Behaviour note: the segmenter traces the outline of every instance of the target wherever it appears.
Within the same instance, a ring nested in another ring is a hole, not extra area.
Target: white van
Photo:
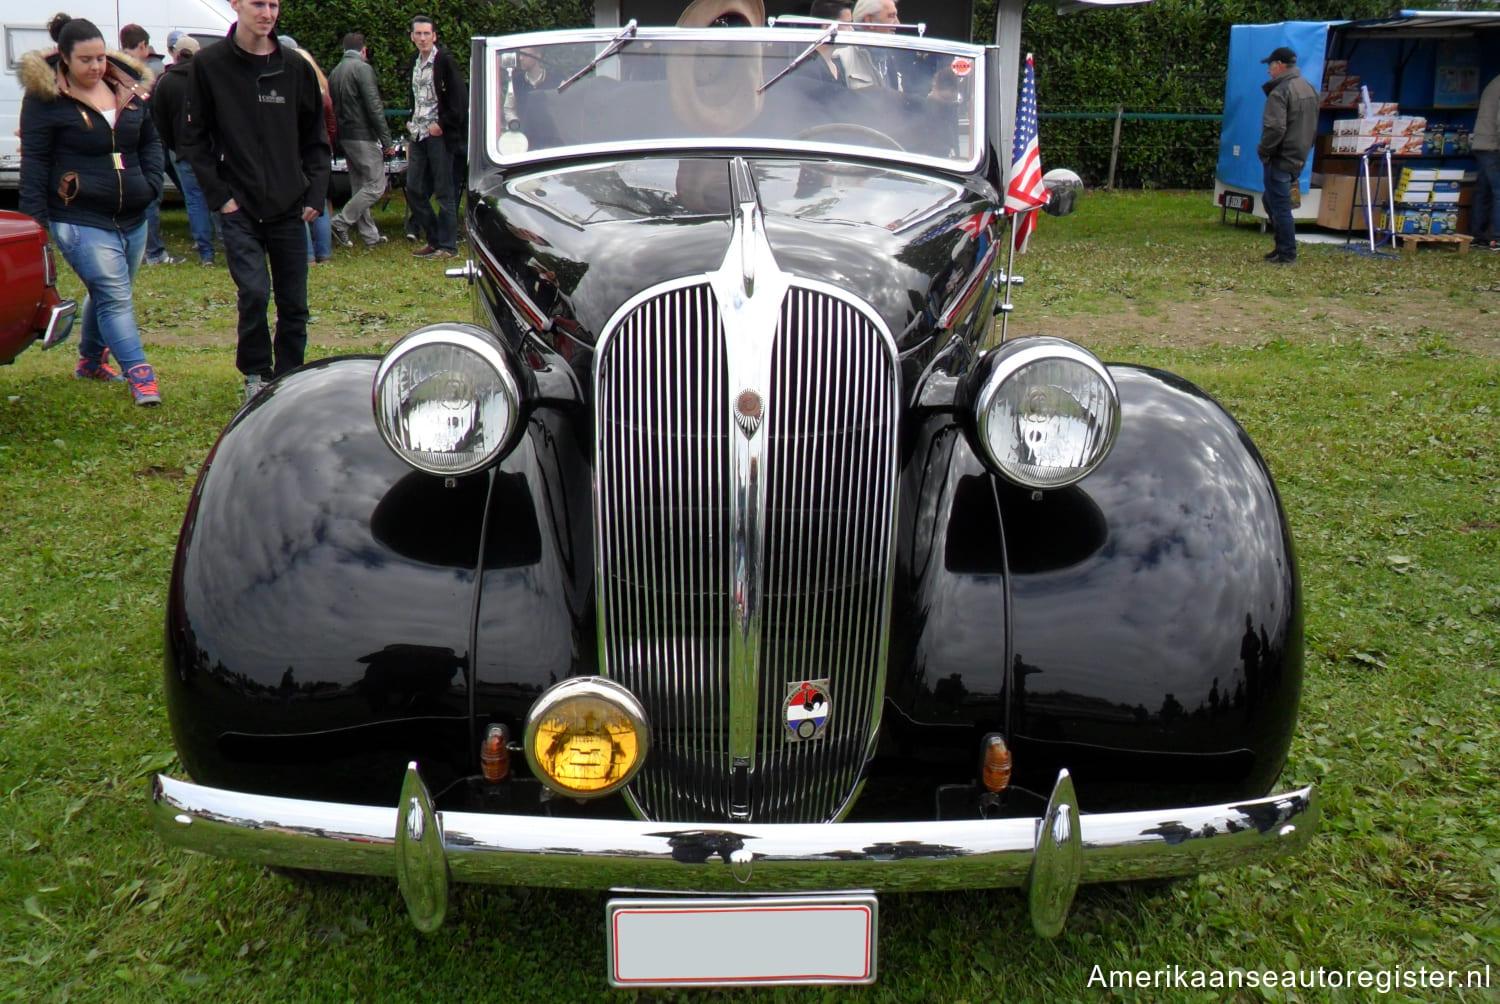
[[[92,21],[100,30],[110,51],[118,48],[120,26],[132,23],[141,25],[149,33],[153,50],[167,57],[167,37],[173,29],[184,29],[204,46],[223,40],[236,18],[227,0],[59,0],[53,5],[33,0],[29,3],[10,2],[0,3],[4,46],[4,63],[0,78],[0,190],[19,187],[19,119],[23,90],[17,74],[21,58],[28,51],[50,49],[54,46],[46,25],[58,10]]]

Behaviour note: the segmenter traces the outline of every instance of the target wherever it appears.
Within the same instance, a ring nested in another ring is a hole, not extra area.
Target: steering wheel
[[[840,133],[853,134],[892,150],[904,152],[904,147],[889,135],[875,128],[854,122],[830,122],[811,127],[796,134],[795,139],[813,139]]]

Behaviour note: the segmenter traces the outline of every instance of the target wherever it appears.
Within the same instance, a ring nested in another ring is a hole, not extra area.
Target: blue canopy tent
[[[1215,174],[1215,205],[1247,211],[1264,220],[1261,165],[1256,152],[1265,97],[1262,86],[1269,78],[1262,60],[1277,46],[1290,46],[1297,54],[1302,75],[1320,91],[1328,59],[1348,59],[1350,73],[1358,75],[1375,101],[1396,101],[1404,113],[1473,119],[1473,102],[1450,104],[1434,93],[1439,64],[1448,45],[1470,46],[1481,84],[1500,73],[1500,12],[1402,10],[1387,18],[1364,20],[1299,21],[1232,26],[1219,154]],[[1319,217],[1321,191],[1317,183],[1321,165],[1311,156],[1299,179],[1301,206],[1293,212],[1296,220],[1315,220]],[[1324,109],[1320,116],[1319,133],[1330,131],[1334,117],[1356,114],[1353,108]]]

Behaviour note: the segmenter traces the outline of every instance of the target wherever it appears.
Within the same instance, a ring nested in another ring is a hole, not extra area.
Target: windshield
[[[980,144],[976,130],[984,119],[982,50],[975,46],[844,28],[830,43],[819,29],[641,29],[625,38],[621,32],[573,31],[489,39],[487,47],[492,99],[486,122],[491,158],[507,164],[593,151],[723,147],[821,153],[840,151],[961,170],[977,167]]]

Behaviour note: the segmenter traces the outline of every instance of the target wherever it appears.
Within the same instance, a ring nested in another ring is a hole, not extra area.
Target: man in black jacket
[[[220,211],[226,259],[238,290],[238,343],[235,362],[244,379],[247,402],[269,381],[302,364],[307,340],[307,241],[305,224],[316,218],[325,204],[331,156],[319,83],[310,61],[284,51],[274,34],[281,0],[229,0],[239,18],[224,43],[205,48],[194,58],[189,101],[191,111],[180,142],[211,207]],[[277,318],[273,343],[266,312],[274,291]]]
[[[417,258],[446,259],[456,256],[456,203],[453,170],[456,159],[467,156],[468,94],[463,76],[450,54],[436,46],[437,35],[431,18],[420,14],[413,19],[411,37],[416,50],[404,68],[405,79],[410,80],[413,112],[408,124],[410,139],[406,185],[407,199],[412,218],[408,224],[408,235],[425,236],[425,244],[414,253]],[[436,197],[438,208],[434,215],[430,200]]]
[[[1264,257],[1271,264],[1293,264],[1296,259],[1295,225],[1292,214],[1292,186],[1299,184],[1298,179],[1315,139],[1319,109],[1319,93],[1300,75],[1295,51],[1284,46],[1276,48],[1265,60],[1271,79],[1262,87],[1266,94],[1262,133],[1257,152],[1263,164],[1263,198],[1275,238],[1273,250]]]
[[[156,82],[150,105],[150,111],[162,144],[167,164],[176,167],[175,179],[184,199],[191,233],[202,265],[211,266],[215,262],[213,219],[191,165],[181,156],[181,123],[186,122],[186,107],[190,82],[190,62],[201,46],[191,35],[181,34],[170,51],[174,61]]]

